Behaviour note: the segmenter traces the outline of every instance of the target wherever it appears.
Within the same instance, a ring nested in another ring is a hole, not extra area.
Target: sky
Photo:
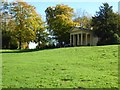
[[[47,7],[52,6],[56,6],[56,4],[61,4],[68,5],[68,6],[73,8],[75,10],[73,11],[78,11],[79,10],[84,11],[84,10],[92,16],[95,15],[96,11],[99,11],[99,7],[103,4],[101,3],[106,3],[104,2],[28,2],[29,4],[35,6],[36,8],[37,13],[40,14],[44,19],[45,17],[45,11]],[[118,2],[108,2],[110,6],[113,6],[113,11],[116,12],[118,11]]]
[[[85,10],[90,16],[94,16],[97,10],[98,12],[99,10],[99,8],[102,4],[103,3],[107,2],[107,4],[108,2],[110,6],[113,6],[113,10],[114,12],[118,12],[118,1],[120,0],[22,0],[29,3],[28,4],[35,6],[36,8],[37,13],[41,15],[44,21],[45,19],[45,11],[47,7],[52,6],[56,6],[56,4],[61,4],[68,5],[68,6],[73,8],[75,12],[76,11],[80,10],[84,11]],[[14,1],[12,0],[6,0],[9,1]]]

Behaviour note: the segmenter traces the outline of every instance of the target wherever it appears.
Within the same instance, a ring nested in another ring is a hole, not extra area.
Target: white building
[[[70,45],[76,46],[80,46],[93,45],[97,45],[98,39],[99,38],[94,35],[92,30],[90,29],[86,29],[79,26],[77,26],[73,28],[70,32]]]
[[[36,49],[36,47],[38,44],[34,42],[29,42],[28,48],[31,49]]]

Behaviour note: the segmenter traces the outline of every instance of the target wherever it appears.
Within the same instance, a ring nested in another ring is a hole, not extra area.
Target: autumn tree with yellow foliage
[[[59,43],[65,42],[66,44],[69,43],[69,32],[72,27],[76,25],[77,24],[72,21],[72,16],[74,15],[73,12],[74,12],[73,8],[70,7],[66,5],[60,4],[62,5],[57,5],[54,7],[49,7],[45,10],[47,23],[48,27],[48,29],[51,33],[52,32],[53,35],[56,36],[56,40],[57,39]]]
[[[15,37],[15,39],[16,37],[19,43],[19,49],[21,49],[21,47],[22,43],[31,41],[36,39],[36,33],[40,30],[44,31],[42,30],[44,30],[43,23],[43,22],[40,15],[37,14],[35,10],[35,7],[32,6],[27,4],[26,2],[21,2],[17,1],[13,3],[12,4],[12,10],[11,8],[13,18],[12,19],[10,23],[13,22],[14,24],[12,25],[15,25],[13,32],[15,33],[13,33]]]

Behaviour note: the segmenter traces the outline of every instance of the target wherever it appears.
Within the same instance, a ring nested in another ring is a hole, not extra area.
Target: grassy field
[[[29,52],[14,50],[16,51],[8,50],[3,50],[2,59],[2,79],[3,85],[2,83],[3,88],[9,88],[7,87],[16,88],[21,88],[19,87],[26,88],[64,88],[110,88],[114,87],[117,88],[118,86],[118,46],[116,45],[112,45],[108,46],[102,46],[82,47],[73,47],[67,48],[51,49],[47,50],[31,51],[27,51]]]

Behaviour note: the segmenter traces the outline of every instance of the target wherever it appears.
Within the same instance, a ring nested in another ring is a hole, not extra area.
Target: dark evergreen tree
[[[103,3],[103,6],[100,6],[99,10],[101,11],[95,13],[97,14],[93,17],[92,18],[92,23],[94,34],[98,36],[99,37],[99,41],[98,43],[99,45],[112,44],[119,43],[120,41],[120,37],[118,33],[119,29],[118,31],[118,18],[116,14],[116,13],[113,12],[112,7],[111,5],[110,7],[108,3]]]

